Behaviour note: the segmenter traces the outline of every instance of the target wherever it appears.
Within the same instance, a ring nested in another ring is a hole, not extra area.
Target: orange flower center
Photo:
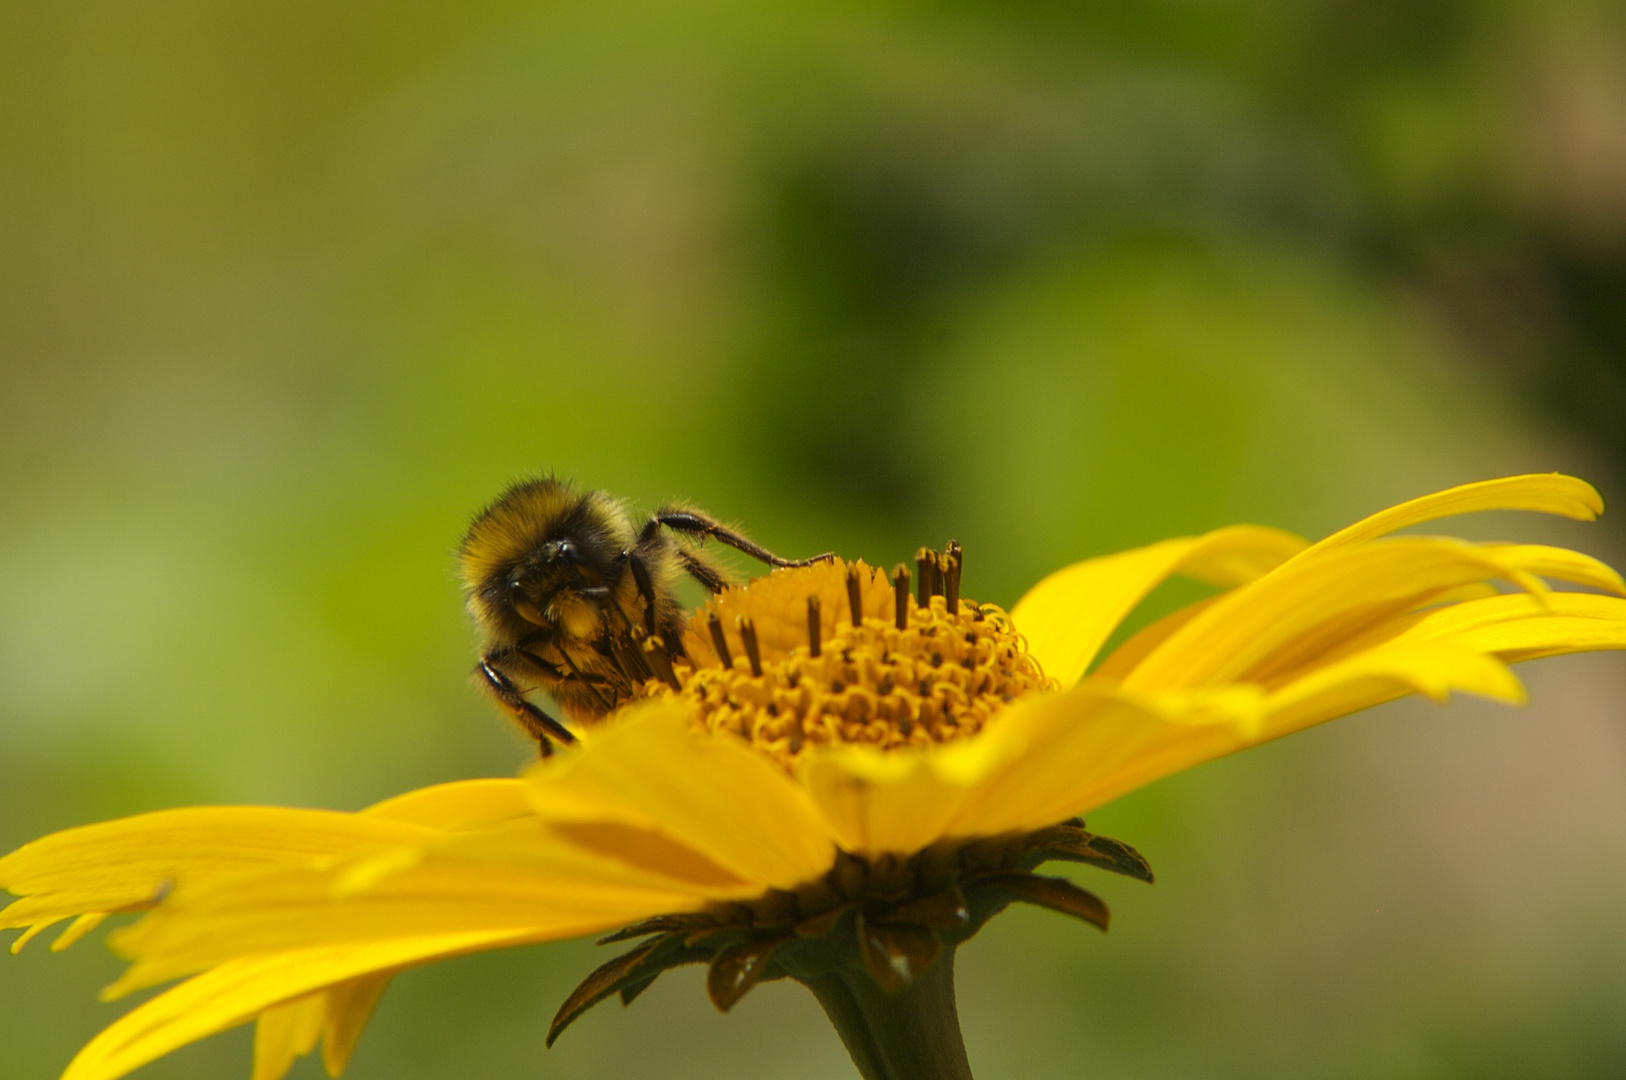
[[[952,545],[948,554],[921,553],[922,596],[912,595],[906,570],[891,579],[861,562],[834,561],[805,568],[779,570],[716,595],[693,617],[684,637],[685,656],[673,663],[670,680],[652,679],[643,685],[646,696],[677,696],[693,703],[697,731],[741,736],[788,769],[807,748],[821,745],[866,744],[888,749],[948,742],[976,734],[995,712],[1022,694],[1054,688],[1001,608],[958,598],[958,548]]]

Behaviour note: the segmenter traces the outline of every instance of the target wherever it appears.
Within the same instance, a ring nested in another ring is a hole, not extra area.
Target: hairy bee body
[[[676,583],[686,574],[714,593],[727,583],[721,570],[688,542],[712,537],[775,566],[797,566],[818,560],[785,561],[697,509],[670,503],[636,527],[621,502],[603,491],[579,492],[563,481],[546,478],[515,483],[474,519],[458,551],[470,614],[486,639],[475,674],[491,695],[537,739],[545,756],[552,743],[575,741],[570,729],[526,699],[529,692],[540,689],[553,699],[573,723],[591,722],[629,698],[637,682],[651,675],[642,651],[645,640],[657,636],[670,653],[680,649],[685,613],[676,596]]]

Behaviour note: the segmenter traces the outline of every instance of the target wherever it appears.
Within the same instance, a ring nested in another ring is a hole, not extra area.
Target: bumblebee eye
[[[549,541],[541,550],[541,554],[544,561],[548,563],[565,562],[571,564],[579,563],[579,558],[575,545],[568,539]]]

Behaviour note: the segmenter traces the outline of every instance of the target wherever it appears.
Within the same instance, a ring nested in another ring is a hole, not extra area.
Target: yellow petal
[[[1235,586],[1255,579],[1304,549],[1304,540],[1279,530],[1250,526],[1234,526],[1196,537],[1170,540],[1139,549],[1077,563],[1049,575],[1027,592],[1010,612],[1014,626],[1027,638],[1029,648],[1047,673],[1066,690],[1077,683],[1115,628],[1152,590],[1179,572],[1216,585]]]
[[[1013,705],[977,737],[947,746],[883,753],[857,746],[814,753],[803,762],[802,777],[846,849],[865,855],[909,854],[940,839],[985,836],[1041,828],[1076,814],[1082,806],[1100,804],[1090,795],[1142,754],[1174,737],[1205,747],[1214,745],[1213,757],[1239,745],[1235,732],[1222,725],[1192,725],[1173,721],[1142,704],[1114,694],[1082,689],[1030,699]]]
[[[336,1078],[342,1074],[377,1003],[396,973],[388,970],[339,983],[328,989],[323,1042],[323,1062],[329,1076]]]
[[[341,1076],[378,1001],[397,972],[392,970],[343,981],[316,992],[275,1005],[260,1014],[256,1027],[253,1080],[281,1080],[297,1058],[311,1052],[319,1037],[323,1043],[323,1063],[330,1077]]]
[[[420,844],[438,834],[414,825],[353,814],[267,807],[200,807],[150,813],[56,833],[24,846],[0,860],[0,886],[25,897],[0,912],[0,928],[91,912],[111,912],[148,906],[163,892],[186,889],[276,865],[314,865],[337,856],[386,847]]]
[[[59,952],[69,947],[98,926],[106,919],[108,913],[92,912],[81,915],[68,926],[50,946],[50,951]]]
[[[1455,540],[1406,537],[1331,551],[1314,560],[1295,560],[1259,580],[1222,597],[1168,637],[1123,678],[1123,687],[1140,693],[1218,685],[1247,675],[1281,650],[1290,650],[1299,665],[1313,660],[1307,641],[1320,651],[1331,650],[1362,631],[1439,597],[1443,592],[1489,579],[1530,577],[1534,568],[1596,575],[1579,557],[1563,563],[1546,548],[1510,545],[1478,546]]]
[[[1089,677],[1090,681],[1116,685],[1146,657],[1178,630],[1222,597],[1213,596],[1186,606],[1160,619],[1138,631],[1105,658]]]
[[[1626,599],[1589,594],[1555,593],[1542,600],[1526,595],[1498,596],[1418,615],[1410,628],[1387,643],[1345,658],[1281,686],[1263,698],[1258,725],[1222,722],[1228,712],[1244,716],[1245,709],[1217,708],[1200,694],[1146,700],[1144,714],[1118,714],[1123,730],[1110,736],[1111,749],[1086,759],[1091,768],[1077,777],[1078,785],[1056,804],[1057,815],[1079,814],[1161,778],[1246,747],[1413,692],[1440,699],[1455,690],[1515,703],[1523,700],[1523,688],[1501,662],[1594,649],[1626,649]],[[1096,706],[1075,709],[1079,728],[1095,728]],[[1077,760],[1057,742],[1046,745],[1049,755]],[[1070,695],[1057,695],[1050,707],[1065,711]],[[1006,797],[992,787],[986,797],[993,803]],[[981,816],[984,829],[999,824],[990,814]],[[975,808],[968,800],[963,813],[972,815]],[[1111,750],[1129,750],[1108,761]],[[1025,780],[1037,792],[1043,783]]]
[[[558,822],[616,822],[668,836],[742,878],[787,889],[817,877],[831,866],[835,853],[830,832],[805,791],[747,746],[728,737],[698,737],[689,733],[689,714],[675,703],[655,702],[627,710],[625,716],[588,738],[583,746],[536,766],[530,774],[532,810],[543,820]]]
[[[1440,641],[1471,650],[1494,654],[1509,662],[1584,651],[1626,648],[1626,600],[1615,597],[1576,593],[1555,593],[1540,601],[1525,595],[1498,596],[1421,614],[1394,640],[1405,642]]]
[[[561,886],[573,880],[582,888],[676,889],[708,895],[738,895],[741,889],[761,889],[760,883],[736,874],[662,832],[610,821],[563,821],[551,823],[524,819],[477,832],[450,835],[424,852],[426,865],[439,861],[518,867],[526,872],[553,876]]]
[[[1478,582],[1445,590],[1433,597],[1432,604],[1453,604],[1502,595],[1494,585],[1487,582]]]
[[[278,1004],[348,980],[464,953],[522,943],[522,937],[497,933],[469,933],[378,942],[360,946],[312,949],[236,961],[213,969],[148,1000],[104,1030],[79,1052],[61,1080],[113,1080],[179,1047],[243,1023]]]
[[[41,918],[38,922],[25,919],[5,925],[14,926],[23,925],[27,927],[10,946],[10,950],[13,955],[18,954],[31,940],[51,927],[67,919],[67,914]]]
[[[1461,514],[1493,510],[1519,510],[1548,513],[1583,520],[1593,520],[1604,510],[1603,500],[1594,487],[1576,478],[1555,473],[1522,475],[1462,485],[1405,502],[1372,515],[1315,543],[1301,554],[1302,560],[1317,557],[1331,550],[1358,544],[1415,524]]]
[[[1526,698],[1519,680],[1497,659],[1476,651],[1442,643],[1396,644],[1369,651],[1319,669],[1274,691],[1267,699],[1264,738],[1274,738],[1417,691],[1437,701],[1444,701],[1452,691],[1463,691],[1510,703],[1522,703]]]
[[[1626,600],[1590,594],[1545,592],[1534,595],[1502,595],[1492,590],[1489,596],[1463,597],[1459,604],[1410,611],[1345,635],[1341,644],[1326,649],[1326,637],[1319,657],[1279,653],[1269,669],[1256,668],[1248,674],[1276,688],[1295,678],[1301,678],[1328,661],[1336,661],[1396,641],[1447,640],[1476,652],[1494,653],[1507,663],[1566,653],[1621,648],[1621,629]],[[1302,661],[1297,667],[1275,660]]]
[[[1626,583],[1612,567],[1595,558],[1567,549],[1542,545],[1482,544],[1476,547],[1500,563],[1532,574],[1600,589],[1618,594],[1626,593]]]
[[[325,993],[317,992],[274,1005],[260,1014],[256,1027],[252,1080],[281,1080],[297,1058],[311,1052],[320,1036],[326,1012]]]
[[[696,910],[718,899],[740,899],[761,893],[761,883],[739,880],[674,848],[673,842],[627,830],[605,837],[605,851],[593,851],[532,821],[522,821],[483,832],[453,834],[425,849],[418,862],[381,878],[364,892],[341,896],[336,887],[349,870],[342,865],[321,869],[289,868],[236,879],[174,897],[111,939],[117,952],[137,960],[105,994],[114,996],[252,954],[423,935],[458,933],[511,933],[548,941],[600,931],[661,913]],[[637,864],[647,854],[653,866]]]
[[[1090,810],[1154,778],[1128,780],[1141,774],[1143,761],[1168,761],[1171,772],[1228,753],[1245,745],[1242,723],[1205,720],[1216,712],[1228,718],[1251,712],[1259,695],[1248,691],[1217,696],[1195,704],[1141,700],[1117,693],[1084,689],[1034,700],[1010,709],[1011,730],[1003,736],[1021,744],[965,800],[949,831],[956,836],[990,835],[1036,829]]]
[[[526,782],[516,778],[469,780],[442,784],[420,789],[377,803],[363,811],[367,815],[444,830],[461,830],[481,828],[530,814]]]
[[[1341,613],[1293,639],[1279,644],[1267,657],[1239,674],[1238,680],[1259,685],[1271,691],[1320,669],[1376,647],[1394,638],[1419,613],[1446,602],[1445,597],[1464,594],[1472,585],[1423,593],[1380,604],[1361,605]],[[1548,591],[1543,584],[1540,596],[1548,595]],[[1490,595],[1501,595],[1492,586]]]
[[[844,850],[867,856],[913,853],[948,835],[948,826],[971,790],[1014,745],[987,732],[965,742],[922,750],[909,749],[887,752],[868,746],[850,746],[821,749],[804,757],[798,773]]]
[[[1432,645],[1393,648],[1353,658],[1271,695],[1241,683],[1213,691],[1120,697],[1102,688],[1092,701],[1085,690],[1048,697],[1013,715],[1027,731],[1028,748],[1005,769],[992,773],[964,803],[948,832],[958,835],[983,835],[1034,828],[1088,811],[1159,779],[1322,721],[1418,690],[1440,697],[1455,689],[1511,701],[1523,700],[1518,681],[1497,660],[1462,649]]]
[[[1510,702],[1523,701],[1523,688],[1502,663],[1589,650],[1626,648],[1626,599],[1591,594],[1554,593],[1542,598],[1519,594],[1492,597],[1408,616],[1405,628],[1383,641],[1275,688],[1265,699],[1262,726],[1255,737],[1239,729],[1233,746],[1217,731],[1192,730],[1187,739],[1152,741],[1074,811],[1078,813],[1161,777],[1235,750],[1417,691],[1441,700],[1452,689]]]

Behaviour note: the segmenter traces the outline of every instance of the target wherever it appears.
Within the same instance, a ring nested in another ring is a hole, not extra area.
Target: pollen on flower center
[[[671,666],[670,679],[649,679],[643,691],[650,696],[677,696],[695,703],[696,727],[705,733],[736,733],[788,769],[808,747],[838,744],[866,744],[888,749],[944,743],[976,734],[996,711],[1023,694],[1054,687],[1000,608],[959,598],[959,546],[943,554],[922,550],[919,561],[920,595],[910,593],[911,575],[901,567],[892,579],[862,562],[835,561],[779,571],[718,594],[693,617],[684,637],[684,656]]]

